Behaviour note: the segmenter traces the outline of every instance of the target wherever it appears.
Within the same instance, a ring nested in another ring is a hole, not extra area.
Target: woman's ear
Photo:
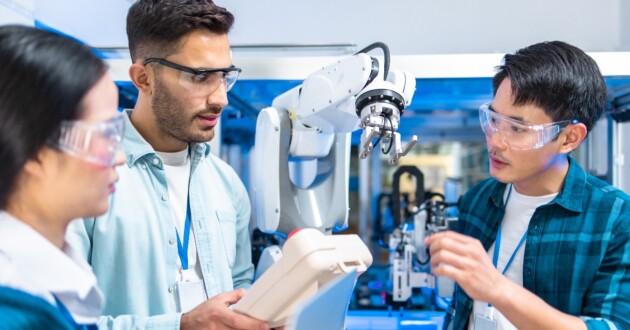
[[[45,172],[44,163],[44,159],[50,155],[46,154],[50,151],[45,147],[40,149],[35,157],[28,159],[24,165],[23,170],[23,174],[28,177],[39,177],[43,176]]]
[[[150,95],[152,94],[152,89],[154,76],[154,72],[147,67],[139,63],[133,63],[129,69],[129,75],[131,80],[135,86],[142,93]]]
[[[56,164],[53,166],[64,166],[60,157],[60,151],[54,149],[50,147],[44,146],[37,152],[36,156],[26,161],[23,168],[23,173],[27,176],[34,177],[36,178],[45,176],[48,172],[53,171],[57,171],[50,165]]]
[[[581,143],[585,138],[588,132],[586,126],[582,123],[578,123],[576,124],[572,124],[566,127],[563,132],[564,138],[561,146],[559,152],[562,153],[568,153],[578,148]]]

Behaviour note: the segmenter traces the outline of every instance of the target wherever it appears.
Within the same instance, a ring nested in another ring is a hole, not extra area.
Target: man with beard
[[[210,142],[222,110],[227,104],[227,92],[235,83],[240,70],[232,65],[227,34],[235,20],[231,13],[208,0],[140,0],[130,7],[127,18],[127,31],[132,62],[129,72],[132,81],[140,92],[134,109],[125,111],[126,129],[123,145],[127,160],[119,169],[120,179],[108,213],[97,218],[74,224],[69,239],[79,243],[106,296],[106,304],[99,324],[100,328],[231,329],[269,329],[266,323],[233,312],[228,307],[243,296],[253,277],[249,232],[250,204],[246,189],[231,167],[210,153]]]
[[[545,42],[528,47],[506,56],[493,80],[495,99],[480,108],[480,119],[488,147],[491,177],[475,186],[463,197],[460,207],[459,233],[449,232],[438,233],[425,240],[430,245],[431,263],[435,275],[448,277],[458,283],[445,322],[446,329],[630,329],[630,197],[618,189],[586,173],[569,154],[579,146],[602,113],[606,104],[606,86],[595,62],[581,50],[562,42]]]

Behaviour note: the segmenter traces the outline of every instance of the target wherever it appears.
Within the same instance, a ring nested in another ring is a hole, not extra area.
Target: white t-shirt
[[[54,306],[57,306],[54,296],[62,303],[72,316],[75,322],[79,324],[93,324],[97,322],[103,308],[103,297],[97,286],[96,278],[90,267],[80,255],[74,252],[69,244],[65,243],[62,251],[33,228],[4,211],[0,210],[0,285],[23,291],[35,296],[41,297]]]
[[[523,236],[527,231],[531,219],[537,207],[548,203],[556,197],[557,193],[543,196],[528,196],[520,194],[510,184],[504,195],[504,202],[507,203],[504,217],[501,226],[501,241],[499,254],[497,264],[497,269],[502,272]],[[523,242],[516,254],[510,266],[505,272],[505,276],[514,282],[522,286],[523,284],[523,262],[526,242]],[[469,323],[469,329],[474,329],[474,315],[478,314],[485,315],[489,315],[487,302],[484,302],[475,300]],[[493,317],[497,322],[497,330],[506,329],[516,329],[498,310],[494,309],[493,313]],[[495,242],[489,247],[488,254],[491,260],[494,254]],[[508,193],[511,188],[511,192],[508,199]]]
[[[181,243],[184,244],[185,223],[187,208],[189,182],[191,167],[189,147],[181,151],[172,153],[160,152],[156,152],[163,161],[169,195],[169,200],[172,212],[174,224]],[[202,279],[201,269],[197,259],[196,244],[191,224],[189,237],[188,258],[188,270],[182,270],[181,260],[178,258],[176,273],[177,282],[194,281]]]

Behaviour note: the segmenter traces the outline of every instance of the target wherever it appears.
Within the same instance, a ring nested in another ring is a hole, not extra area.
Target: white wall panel
[[[308,43],[353,43],[361,47],[377,40],[387,42],[394,54],[406,55],[413,54],[499,53],[511,52],[526,45],[545,40],[563,40],[589,51],[630,51],[630,4],[623,0],[530,0],[526,1],[506,0],[346,0],[269,0],[265,1],[217,0],[218,4],[226,7],[236,15],[236,24],[231,36],[233,44]],[[126,47],[125,15],[132,0],[29,0],[35,3],[35,19],[98,47]]]
[[[0,0],[0,25],[7,24],[14,24],[27,25],[31,26],[34,24],[33,13],[33,0]]]

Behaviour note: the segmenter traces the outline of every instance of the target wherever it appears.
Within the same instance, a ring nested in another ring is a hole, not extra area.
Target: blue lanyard
[[[506,274],[505,273],[513,261],[518,251],[527,238],[527,232],[525,232],[515,249],[508,261],[503,271],[502,270],[502,274]],[[495,245],[493,256],[493,263],[495,267],[497,270],[498,258],[500,249],[501,237],[501,225],[499,225],[499,229],[496,240]]]
[[[501,240],[501,222],[499,226],[493,254],[493,264],[498,270],[498,259],[500,250]],[[514,251],[506,264],[505,268],[503,269],[502,274],[504,275],[507,270],[513,261],[518,251],[527,238],[527,230],[520,240]],[[504,203],[504,207],[506,207],[510,197],[512,190],[512,184],[510,184],[508,194]],[[492,306],[489,302],[488,307]]]
[[[501,224],[500,222],[494,248],[493,259],[493,264],[498,270],[498,258],[500,250],[501,240]],[[502,273],[502,274],[506,274],[505,273],[513,261],[518,251],[527,238],[527,230],[520,240],[514,251],[508,261]],[[508,194],[504,203],[504,207],[506,207],[510,197],[512,190],[512,184],[510,184]]]
[[[189,196],[187,199],[187,209],[185,222],[184,235],[184,240],[183,245],[179,237],[179,234],[176,228],[178,247],[178,252],[183,270],[188,269],[188,251],[190,232],[190,222],[191,224],[190,215],[191,213],[190,208]]]
[[[74,319],[69,311],[61,301],[53,294],[58,309],[65,319],[69,321],[73,328],[84,330],[89,330],[98,329],[97,325],[95,324],[78,324]]]

